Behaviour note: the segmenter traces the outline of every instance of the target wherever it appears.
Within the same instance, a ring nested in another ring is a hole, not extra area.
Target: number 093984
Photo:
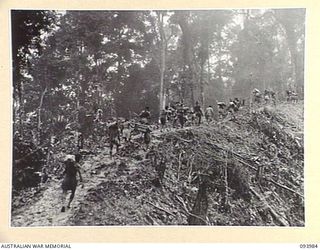
[[[300,246],[299,244],[300,248],[305,249],[313,249],[318,248],[318,245],[316,244],[300,244]]]

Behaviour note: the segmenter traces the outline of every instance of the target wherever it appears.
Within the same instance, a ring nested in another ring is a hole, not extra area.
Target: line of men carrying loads
[[[184,126],[197,125],[201,125],[203,116],[208,124],[215,119],[216,114],[215,114],[216,107],[220,109],[219,110],[219,116],[223,117],[229,112],[235,112],[239,110],[241,104],[240,99],[236,98],[233,100],[230,99],[229,105],[227,105],[223,102],[218,102],[215,108],[211,104],[206,108],[204,112],[202,110],[198,100],[192,110],[189,106],[185,106],[183,102],[177,102],[173,105],[167,106],[160,112],[160,119],[161,129],[166,128],[169,123],[169,127],[179,127],[183,128]]]
[[[245,100],[236,99],[230,99],[228,106],[225,102],[217,102],[216,107],[208,106],[203,113],[198,101],[192,110],[181,102],[177,102],[175,105],[167,106],[160,113],[160,117],[159,121],[161,125],[161,130],[166,127],[168,123],[173,127],[179,126],[182,128],[189,125],[201,125],[203,115],[208,123],[214,120],[215,112],[214,108],[218,108],[219,118],[224,117],[229,113],[233,114],[239,110],[241,106],[245,106]],[[112,156],[114,145],[116,148],[117,153],[119,148],[121,139],[125,141],[129,141],[133,133],[142,133],[142,137],[147,149],[149,144],[151,141],[151,115],[149,107],[145,107],[145,109],[139,114],[137,118],[131,121],[120,119],[110,118],[107,123],[103,123],[103,111],[100,109],[97,110],[93,123],[93,127],[95,131],[100,125],[104,136],[106,129],[109,139],[110,155]],[[79,154],[74,155],[68,155],[65,161],[66,167],[62,184],[63,193],[62,196],[62,205],[61,212],[65,212],[65,207],[64,203],[67,195],[67,191],[71,189],[71,195],[67,206],[69,209],[74,196],[77,185],[77,175],[78,173],[82,182],[82,178],[78,164],[80,160]],[[252,90],[251,103],[257,103],[259,104],[263,102],[276,104],[275,92],[271,90],[265,90],[263,94],[257,89]],[[85,113],[83,113],[79,120],[80,126],[80,137],[78,141],[78,149],[83,148],[83,138],[86,133],[91,132],[85,121]],[[288,101],[298,102],[298,95],[293,91],[286,91]]]
[[[177,123],[182,127],[192,125],[197,125],[201,124],[201,120],[203,115],[208,123],[214,120],[215,112],[214,113],[215,107],[210,105],[206,108],[204,114],[202,111],[198,101],[192,111],[189,107],[184,106],[183,102],[177,102],[176,105],[166,106],[164,110],[162,110],[160,114],[160,118],[161,128],[165,127],[167,121],[171,123],[172,127],[177,127]],[[235,99],[230,99],[228,105],[224,102],[217,102],[218,114],[219,119],[226,117],[229,113],[233,114],[239,110],[241,106],[245,106],[246,99],[242,99],[234,98]],[[275,105],[276,103],[276,93],[272,90],[267,89],[262,93],[256,87],[252,92],[251,100],[249,105],[256,104],[267,104],[271,103]],[[298,95],[293,91],[287,90],[286,93],[288,103],[289,101],[298,102]]]
[[[79,126],[80,124],[78,139],[78,150],[83,149],[84,143],[85,138],[92,136],[97,140],[101,140],[105,136],[107,135],[110,149],[110,154],[112,157],[113,149],[115,146],[117,153],[121,142],[123,139],[125,142],[130,141],[132,135],[142,133],[144,141],[147,147],[151,141],[150,134],[151,130],[149,125],[151,124],[151,114],[148,107],[136,118],[129,121],[123,118],[119,118],[111,117],[105,122],[102,109],[98,109],[94,115],[90,114],[86,114],[83,109],[79,114]]]
[[[93,120],[91,115],[86,115],[83,109],[81,111],[79,115],[79,123],[80,125],[78,141],[78,150],[83,149],[84,138],[101,127],[103,135],[107,132],[109,139],[110,156],[112,156],[114,146],[116,147],[116,151],[118,152],[122,138],[125,142],[129,141],[133,133],[142,133],[142,137],[147,149],[149,144],[151,141],[151,113],[149,107],[145,107],[145,109],[139,114],[137,118],[130,121],[121,119],[109,118],[107,123],[103,123],[103,111],[98,109]],[[198,102],[197,101],[192,111],[181,102],[177,102],[176,105],[166,106],[164,110],[161,111],[160,118],[161,129],[167,125],[167,121],[171,123],[174,128],[179,124],[183,128],[186,124],[191,125],[190,121],[194,124],[200,125],[203,115],[204,115],[208,123],[214,119],[214,111],[212,106],[207,107],[204,114]],[[64,177],[62,181],[61,212],[65,212],[67,207],[69,209],[74,198],[78,182],[77,174],[79,177],[81,183],[83,180],[80,170],[80,153],[73,155],[67,155],[64,161],[65,165]],[[236,112],[240,106],[240,101],[236,98],[230,102],[226,110],[228,111]],[[68,191],[72,192],[66,206]],[[218,103],[221,107],[221,109],[224,109],[222,103]]]
[[[252,92],[252,103],[263,103],[263,100],[265,104],[272,103],[272,104],[276,104],[276,93],[272,90],[270,90],[266,89],[263,94],[257,89],[255,88]],[[298,95],[295,91],[291,90],[286,90],[286,98],[287,102],[298,102]]]
[[[203,116],[208,124],[215,120],[224,118],[229,114],[233,115],[239,110],[241,106],[245,106],[246,99],[233,98],[235,99],[230,99],[228,105],[224,102],[217,102],[216,106],[209,105],[203,112],[198,100],[193,108],[184,105],[183,101],[177,102],[165,107],[165,109],[161,110],[159,119],[160,129],[162,130],[166,128],[182,128],[186,126],[198,125],[202,124]],[[130,141],[132,135],[137,134],[141,134],[147,149],[150,142],[151,127],[159,128],[158,125],[152,125],[152,117],[149,107],[145,107],[145,109],[138,115],[134,119],[128,120],[121,118],[109,118],[106,124],[103,121],[103,111],[98,109],[93,120],[93,128],[95,133],[102,136],[106,135],[106,129],[109,137],[110,149],[110,155],[112,155],[113,147],[119,148],[121,139],[125,141]],[[272,90],[267,89],[262,93],[257,89],[252,90],[251,104],[255,103],[260,104],[276,103],[276,93]],[[297,94],[293,91],[286,91],[287,97],[287,101],[292,101],[296,102],[298,98]],[[82,122],[80,122],[80,134],[88,134],[89,126]],[[80,139],[80,148],[83,148],[83,135]]]
[[[101,130],[100,135],[104,136],[107,132],[109,139],[110,151],[110,155],[112,155],[114,146],[118,152],[121,141],[128,142],[134,134],[141,134],[147,150],[152,137],[150,135],[152,127],[158,128],[158,125],[152,125],[150,108],[145,106],[145,109],[135,118],[129,121],[121,118],[109,118],[106,124],[103,121],[103,111],[100,109],[97,110],[93,123],[93,129],[97,134],[97,130]],[[159,121],[161,130],[170,127],[182,127],[193,125],[201,125],[203,115],[208,123],[214,120],[214,109],[210,104],[203,113],[198,101],[191,111],[190,107],[185,106],[183,102],[177,102],[175,105],[167,106],[160,113],[160,117]],[[218,104],[220,115],[223,117],[225,112],[237,112],[241,105],[239,98],[235,98],[234,100],[231,100],[228,106],[221,102]],[[80,123],[80,133],[79,148],[82,149],[84,140],[83,135],[87,133],[88,127],[85,123]]]
[[[166,124],[166,119],[172,122],[172,127],[175,127],[178,122],[182,128],[184,124],[189,125],[197,125],[202,124],[200,123],[203,115],[208,123],[214,120],[214,107],[210,105],[206,108],[204,114],[202,111],[198,101],[192,111],[189,107],[185,107],[182,102],[177,102],[175,106],[172,105],[171,107],[166,106],[164,110],[161,111],[160,116],[160,120],[162,127]],[[217,102],[218,113],[219,119],[223,118],[229,114],[229,113],[233,114],[239,110],[241,106],[245,106],[246,99],[233,98],[235,99],[230,99],[228,105],[224,102]],[[252,90],[252,103],[262,103],[264,99],[265,103],[271,103],[275,104],[276,101],[275,92],[271,90],[266,89],[263,94],[257,89]],[[291,91],[290,96],[295,93]]]

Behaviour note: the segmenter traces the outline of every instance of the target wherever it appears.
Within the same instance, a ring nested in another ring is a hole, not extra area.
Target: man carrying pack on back
[[[168,115],[169,111],[168,110],[168,106],[166,106],[165,109],[161,110],[160,115],[160,121],[161,129],[160,129],[161,131],[166,128],[167,118],[168,120]]]
[[[194,107],[194,112],[198,120],[198,125],[202,124],[201,123],[201,119],[203,115],[203,113],[200,106],[198,101],[196,101],[196,105]]]
[[[151,114],[148,106],[140,113],[139,117],[141,118],[141,123],[148,124],[150,124],[151,120]]]
[[[208,123],[210,123],[214,118],[214,111],[211,105],[210,105],[206,108],[205,113],[205,117]]]
[[[113,120],[114,119],[110,119],[108,126],[109,143],[110,145],[110,156],[112,156],[113,147],[115,144],[116,148],[116,151],[117,153],[120,145],[120,134],[118,122]]]
[[[176,107],[177,107],[176,114],[177,121],[179,122],[181,128],[185,127],[184,126],[185,120],[185,113],[183,101],[182,101],[178,103]]]

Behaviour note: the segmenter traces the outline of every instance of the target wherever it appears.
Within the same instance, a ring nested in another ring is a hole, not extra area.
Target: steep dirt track
[[[153,131],[152,147],[158,152],[166,156],[168,161],[163,181],[161,188],[155,181],[158,175],[153,165],[145,158],[147,153],[142,146],[135,142],[122,148],[117,156],[111,159],[106,148],[93,155],[86,156],[81,166],[84,182],[84,188],[78,187],[72,207],[64,213],[60,213],[61,205],[60,199],[61,191],[60,184],[61,180],[51,180],[39,199],[27,205],[14,210],[12,216],[12,226],[89,226],[97,225],[101,226],[112,225],[188,225],[188,219],[199,189],[198,185],[189,179],[199,171],[204,171],[201,166],[208,164],[200,161],[200,165],[193,166],[194,154],[201,154],[204,162],[211,157],[228,157],[229,172],[242,181],[229,179],[230,191],[230,208],[226,210],[220,208],[223,197],[219,185],[221,177],[212,180],[219,186],[209,188],[207,217],[203,217],[207,225],[268,225],[272,226],[279,225],[285,226],[294,225],[299,226],[303,225],[303,201],[290,190],[303,194],[303,161],[301,162],[301,152],[295,153],[289,147],[281,145],[287,141],[296,146],[295,140],[290,139],[293,135],[303,136],[303,104],[283,104],[276,107],[275,112],[280,112],[274,124],[280,124],[271,128],[276,130],[278,138],[274,141],[273,135],[268,139],[270,120],[261,113],[254,125],[259,125],[259,129],[250,126],[250,114],[245,111],[238,112],[236,120],[227,119],[216,124],[182,129],[173,129],[163,132]],[[266,163],[265,175],[276,180],[287,189],[264,182],[260,184],[253,180],[257,174],[247,166],[255,163],[256,159],[269,159]],[[241,189],[249,187],[252,194],[249,200],[244,196],[233,198],[237,192],[238,184]],[[275,147],[278,142],[283,143],[278,146],[278,157],[270,156],[270,146]],[[295,154],[300,154],[300,158],[291,159]],[[205,142],[206,146],[196,144],[200,141]],[[246,170],[238,172],[232,171],[237,168]],[[230,148],[225,152],[220,148]],[[283,139],[281,130],[286,135]],[[246,160],[237,156],[247,157]],[[197,151],[200,145],[201,151]],[[245,181],[245,187],[241,182]]]
[[[68,209],[63,213],[60,212],[62,204],[61,203],[61,180],[54,179],[47,183],[41,198],[37,201],[25,207],[22,207],[13,212],[12,217],[12,226],[64,226],[68,225],[68,220],[79,206],[81,203],[82,199],[89,190],[99,184],[105,177],[103,176],[95,176],[95,178],[90,178],[90,173],[94,165],[97,161],[97,157],[102,160],[107,164],[114,162],[115,158],[111,159],[108,155],[107,150],[100,152],[99,156],[90,156],[85,160],[81,166],[81,170],[83,178],[83,188],[81,182],[76,191],[76,194],[70,209]]]
[[[127,176],[133,175],[139,167],[136,160],[127,156],[122,157],[119,155],[109,156],[109,149],[105,147],[94,156],[90,155],[86,156],[81,165],[81,171],[83,179],[83,183],[79,182],[73,202],[70,209],[66,209],[66,212],[61,212],[62,203],[61,196],[62,191],[61,186],[61,180],[54,178],[50,181],[42,186],[45,190],[40,195],[39,199],[26,205],[14,210],[11,218],[12,226],[64,226],[70,225],[70,218],[76,213],[81,213],[81,205],[86,204],[85,199],[89,193],[102,183],[108,181],[114,181],[116,184],[126,180],[125,174]],[[135,158],[143,159],[146,153],[145,150],[138,149],[135,155]],[[130,169],[121,169],[124,162],[130,162]],[[89,217],[93,215],[92,213],[88,213]],[[159,130],[156,134],[160,134]],[[144,171],[147,169],[139,169]]]

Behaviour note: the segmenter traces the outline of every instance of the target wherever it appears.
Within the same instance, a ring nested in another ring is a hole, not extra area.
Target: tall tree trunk
[[[160,34],[161,49],[160,54],[160,79],[159,106],[159,111],[161,112],[162,109],[164,109],[165,102],[164,99],[164,82],[166,54],[167,44],[166,37],[164,32],[163,19],[163,13],[159,12],[157,12],[158,16],[158,23]]]
[[[204,108],[205,102],[204,87],[204,82],[203,78],[205,77],[203,77],[204,71],[204,62],[202,62],[201,65],[200,80],[200,94],[201,100],[201,104]]]
[[[189,82],[190,86],[190,93],[191,105],[193,106],[195,105],[194,90],[194,83],[193,79],[194,79],[192,75],[191,80],[190,84]]]
[[[204,72],[205,62],[207,58],[207,55],[206,50],[208,47],[207,42],[205,41],[201,41],[200,57],[200,83],[199,81],[200,89],[200,101],[202,106],[204,107],[205,103],[204,86]],[[205,38],[203,39],[205,40]]]
[[[78,81],[79,99],[79,106],[84,106],[86,97],[85,94],[86,84],[84,80],[84,76],[82,73],[82,69],[81,60],[83,56],[84,48],[83,41],[81,41],[80,44],[78,58],[79,62],[78,63]]]
[[[202,24],[200,28],[201,29],[200,42],[200,50],[199,54],[200,60],[200,79],[199,83],[200,87],[200,101],[204,109],[205,104],[204,85],[204,72],[205,64],[206,60],[209,60],[209,47],[211,35],[212,35],[210,31],[208,26],[209,20],[208,18],[203,17],[203,21],[202,19],[203,25]]]
[[[24,94],[23,94],[24,92],[23,83],[20,83],[20,86],[18,96],[19,96],[18,101],[18,108],[19,120],[20,134],[23,139],[24,135],[23,121],[25,117],[24,114],[25,116],[24,102],[23,98]]]
[[[164,99],[166,104],[169,104],[171,102],[170,95],[170,89],[168,88],[165,89],[165,94]]]
[[[208,207],[207,187],[207,184],[208,186],[206,179],[199,184],[199,187],[197,195],[197,196],[192,209],[192,213],[189,215],[188,220],[188,224],[191,225],[207,225],[207,220],[206,222]]]
[[[165,104],[164,99],[164,82],[165,66],[165,48],[162,48],[161,55],[161,61],[160,78],[160,97],[159,110],[161,111],[164,107]],[[164,45],[163,47],[165,47]]]
[[[277,19],[280,23],[283,32],[286,37],[287,45],[288,45],[288,49],[290,56],[292,68],[292,75],[293,83],[291,87],[294,89],[296,89],[297,81],[297,75],[296,71],[297,65],[296,46],[297,44],[296,43],[297,39],[294,33],[294,32],[293,28],[286,25],[284,21],[281,20],[281,17],[276,17]]]
[[[38,109],[38,126],[37,124],[38,132],[38,144],[41,144],[42,143],[41,139],[42,141],[42,115],[41,117],[42,111],[41,113],[43,104],[44,97],[47,91],[47,85],[41,95],[40,100],[40,101]]]
[[[293,83],[291,87],[295,90],[297,90],[297,81],[298,83],[297,74],[297,58],[294,44],[291,43],[293,42],[288,41],[290,55],[291,59],[292,69],[292,75]]]
[[[207,47],[207,83],[210,84],[211,78],[211,71],[210,56],[210,46],[208,42]]]
[[[185,75],[191,76],[186,80],[190,81],[187,83],[185,82],[189,88],[190,93],[189,93],[191,104],[193,107],[194,105],[194,72],[191,61],[192,54],[191,41],[191,33],[187,22],[187,18],[186,14],[182,13],[178,13],[178,23],[180,27],[182,32],[183,50],[184,71],[184,75],[187,76]],[[187,65],[187,70],[186,68]]]
[[[23,139],[23,113],[24,109],[23,96],[23,84],[20,73],[20,67],[13,67],[13,80],[14,88],[13,97],[16,101],[16,105],[17,109],[16,115],[14,112],[13,121],[15,122],[18,117],[19,120],[19,131],[20,135]],[[14,61],[17,61],[17,59],[14,59]],[[11,64],[13,65],[17,64],[15,63]],[[14,123],[17,125],[18,125],[18,124]]]

